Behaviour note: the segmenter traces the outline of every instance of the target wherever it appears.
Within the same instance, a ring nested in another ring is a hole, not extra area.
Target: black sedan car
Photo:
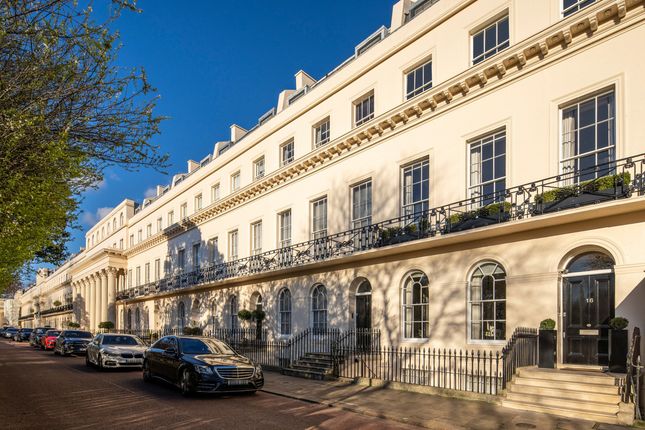
[[[40,347],[41,345],[41,338],[49,329],[50,331],[50,327],[39,327],[34,329],[29,337],[29,342],[31,346],[36,347]]]
[[[20,328],[14,335],[13,340],[14,338],[14,341],[20,342],[28,340],[30,336],[33,331],[33,328]]]
[[[18,331],[20,329],[13,327],[9,327],[5,329],[2,335],[4,336],[2,337],[9,339],[13,339],[13,338]]]
[[[261,367],[247,358],[236,353],[225,343],[213,338],[185,336],[167,336],[160,339],[145,352],[143,367],[143,379],[147,382],[155,378],[164,380],[178,386],[184,396],[196,392],[210,393],[215,392],[255,392],[265,384]]]
[[[74,330],[63,330],[56,340],[54,348],[54,354],[66,355],[75,354],[85,354],[89,343],[92,339],[92,333],[86,331]]]

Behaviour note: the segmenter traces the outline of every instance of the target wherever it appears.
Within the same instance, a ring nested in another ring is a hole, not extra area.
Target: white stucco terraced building
[[[240,327],[237,310],[262,308],[266,313],[265,325],[274,337],[287,338],[307,328],[378,328],[386,344],[446,348],[493,349],[502,347],[517,326],[537,327],[545,317],[558,321],[558,362],[597,365],[606,361],[606,323],[611,316],[627,316],[631,326],[645,327],[645,189],[643,170],[645,163],[645,59],[641,53],[645,34],[645,3],[640,0],[458,0],[402,0],[394,4],[391,23],[368,37],[342,65],[318,80],[301,71],[295,75],[295,88],[281,91],[276,105],[249,131],[232,124],[230,141],[221,142],[200,162],[188,161],[188,169],[140,204],[126,199],[87,233],[87,248],[51,274],[41,273],[35,286],[20,295],[22,324],[60,324],[72,319],[93,330],[101,321],[112,320],[121,328],[159,329],[198,326],[206,329]]]

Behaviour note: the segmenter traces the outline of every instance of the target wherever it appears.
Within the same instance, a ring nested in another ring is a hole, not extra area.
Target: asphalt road
[[[27,343],[16,343],[0,338],[0,429],[137,429],[141,428],[168,429],[307,429],[311,428],[330,429],[410,429],[414,427],[324,406],[286,398],[262,392],[229,396],[214,395],[185,398],[174,387],[161,383],[143,383],[140,371],[112,371],[102,372],[86,367],[84,357],[62,357],[30,347]],[[271,378],[271,372],[265,372],[265,378]]]

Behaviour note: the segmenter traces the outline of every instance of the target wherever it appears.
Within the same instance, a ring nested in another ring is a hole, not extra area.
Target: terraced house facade
[[[20,297],[22,324],[34,324],[46,317],[73,320],[92,330],[102,321],[113,320],[119,328],[161,329],[194,326],[209,329],[241,327],[237,311],[261,309],[267,314],[263,324],[275,338],[286,339],[304,330],[379,328],[384,343],[399,346],[487,349],[503,347],[517,326],[537,327],[544,318],[554,318],[559,331],[558,362],[600,365],[607,359],[606,323],[611,316],[625,316],[633,326],[645,326],[645,255],[645,183],[645,106],[644,59],[640,53],[645,34],[645,6],[642,0],[458,0],[402,0],[394,4],[391,23],[369,36],[349,59],[318,81],[301,70],[295,76],[295,88],[281,91],[277,102],[250,131],[232,124],[230,140],[221,142],[200,162],[189,161],[187,170],[140,204],[126,199],[86,234],[88,247],[52,274],[45,274]]]

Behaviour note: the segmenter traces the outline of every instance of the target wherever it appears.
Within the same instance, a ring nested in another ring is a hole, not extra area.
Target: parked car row
[[[76,355],[85,355],[86,366],[102,370],[113,368],[130,368],[141,369],[144,382],[160,380],[177,386],[184,395],[198,392],[203,393],[226,392],[255,392],[264,385],[263,369],[251,360],[237,353],[224,342],[214,338],[198,336],[164,336],[149,346],[137,336],[131,334],[101,333],[94,335],[88,331],[78,330],[61,330],[49,327],[40,327],[32,329],[4,327],[0,331],[0,336],[17,341],[28,340],[33,347],[45,350],[53,350],[54,354],[63,356]]]

